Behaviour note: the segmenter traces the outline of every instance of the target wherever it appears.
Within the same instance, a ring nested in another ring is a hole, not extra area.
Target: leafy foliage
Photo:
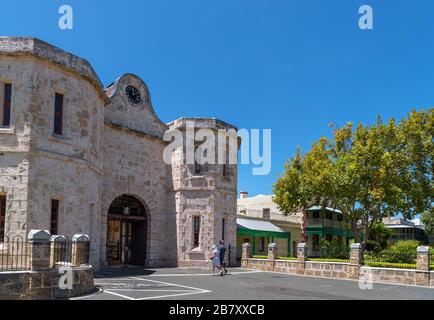
[[[417,254],[417,249],[420,244],[417,240],[406,240],[404,241],[399,241],[395,244],[388,250],[384,250],[378,253],[372,252],[368,252],[365,256],[365,261],[368,265],[375,266],[372,264],[385,263],[400,264],[404,264],[409,268],[416,264]]]
[[[364,249],[371,237],[370,231],[384,218],[402,213],[406,219],[422,212],[433,212],[432,205],[434,196],[432,179],[434,167],[433,163],[434,149],[433,139],[434,123],[434,109],[419,112],[413,111],[398,123],[393,119],[384,124],[379,116],[376,125],[366,126],[361,124],[354,128],[353,124],[349,123],[342,128],[334,128],[332,139],[322,138],[314,143],[310,151],[303,155],[299,148],[285,166],[285,171],[274,185],[275,201],[283,212],[290,214],[312,205],[331,206],[343,211],[345,223],[354,234],[357,242],[361,242]]]
[[[382,223],[377,223],[373,224],[369,232],[369,239],[367,243],[366,248],[367,251],[372,252],[378,253],[387,248],[388,242],[388,241],[391,237],[393,233],[391,229],[389,229],[381,222]]]
[[[322,239],[320,243],[321,254],[322,258],[343,259],[348,259],[349,255],[349,249],[343,242],[336,239],[329,241]]]

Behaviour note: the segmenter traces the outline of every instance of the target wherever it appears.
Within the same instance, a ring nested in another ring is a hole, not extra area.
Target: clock
[[[132,104],[136,104],[140,103],[141,99],[140,93],[137,88],[136,88],[133,86],[130,86],[126,87],[126,94],[129,100]]]

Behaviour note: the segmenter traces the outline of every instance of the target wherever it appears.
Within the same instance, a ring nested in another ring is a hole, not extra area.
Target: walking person
[[[210,259],[212,262],[213,272],[213,276],[217,275],[216,274],[215,271],[216,269],[220,271],[220,273],[222,273],[221,268],[221,263],[218,249],[216,245],[213,245]]]
[[[221,268],[220,275],[223,276],[223,273],[227,275],[228,271],[224,262],[225,257],[226,249],[224,242],[224,240],[220,240],[219,243],[218,251],[218,255],[220,259],[220,264]]]

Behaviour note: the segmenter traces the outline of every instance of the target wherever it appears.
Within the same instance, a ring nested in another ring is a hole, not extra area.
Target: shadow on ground
[[[105,278],[119,278],[131,276],[147,276],[152,274],[156,272],[155,271],[146,269],[143,267],[139,267],[123,266],[121,267],[114,267],[106,268],[102,269],[94,274],[94,278],[96,279]]]

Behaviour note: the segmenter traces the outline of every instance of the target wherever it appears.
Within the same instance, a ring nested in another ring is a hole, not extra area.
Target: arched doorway
[[[122,195],[114,200],[110,206],[108,214],[107,237],[107,265],[129,265],[144,266],[146,257],[147,220],[147,215],[145,207],[140,200],[133,196],[129,195]]]

